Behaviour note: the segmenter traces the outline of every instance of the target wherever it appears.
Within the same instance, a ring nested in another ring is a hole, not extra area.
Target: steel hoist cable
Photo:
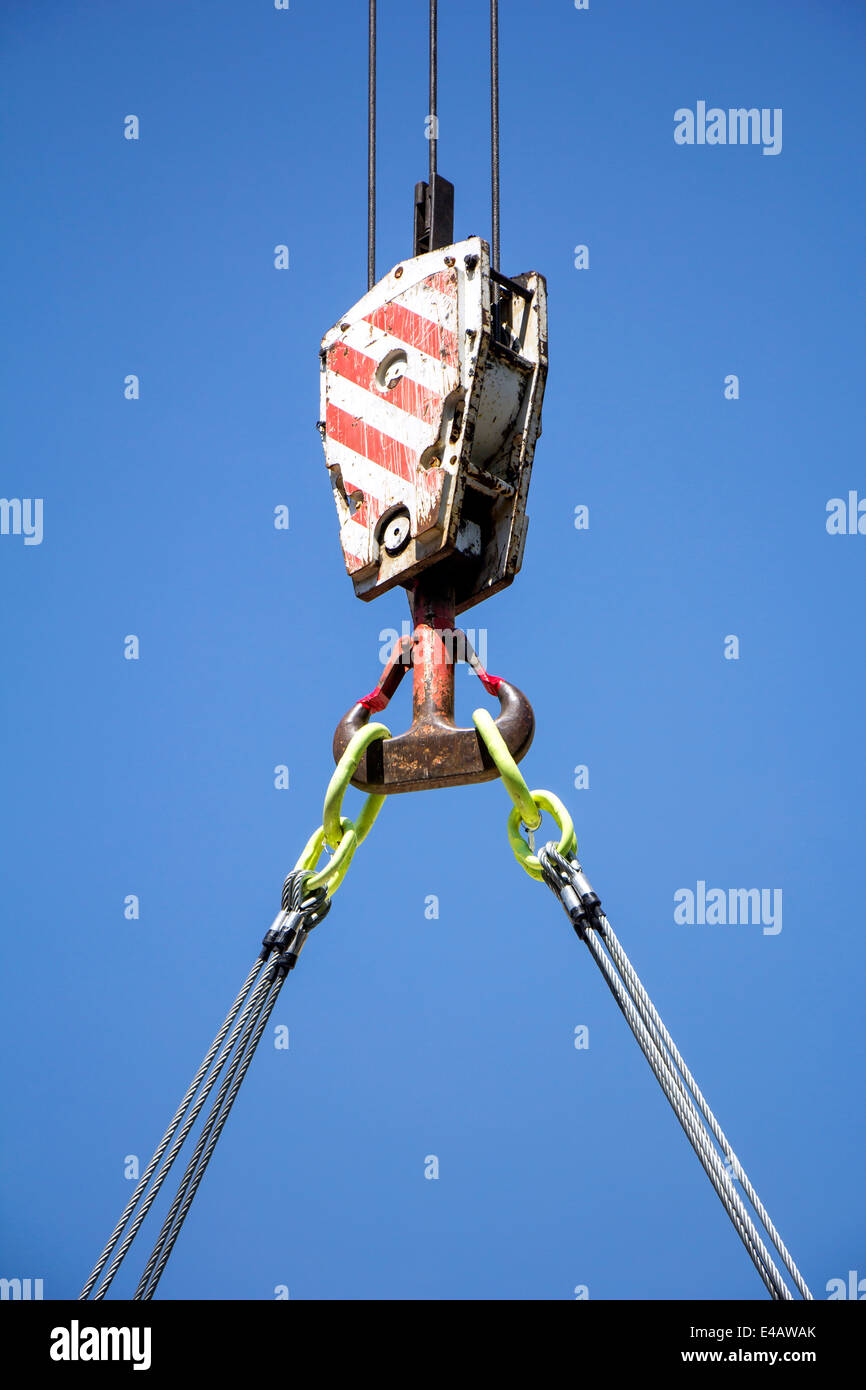
[[[280,959],[271,966],[266,979],[255,993],[246,1026],[236,1047],[227,1073],[209,1114],[150,1257],[133,1296],[133,1300],[148,1300],[152,1298],[205,1172],[262,1034],[272,1012],[290,967]],[[302,875],[297,875],[295,883],[302,892]]]
[[[134,1297],[138,1299],[151,1297],[197,1190],[287,972],[293,967],[310,930],[322,920],[331,906],[325,887],[309,894],[305,888],[309,870],[290,874],[292,907],[282,909],[263,941],[262,950],[154,1154],[79,1297],[102,1301],[221,1073],[228,1066],[226,1078],[204,1124],[200,1138]],[[133,1212],[135,1218],[95,1293],[94,1288]],[[202,1090],[191,1104],[201,1084]],[[176,1133],[171,1149],[165,1153]]]
[[[612,929],[597,908],[592,912],[584,908],[576,893],[575,874],[580,874],[580,866],[558,854],[552,843],[538,853],[545,872],[545,880],[557,895],[579,936],[587,945],[693,1148],[723,1204],[769,1292],[774,1299],[790,1299],[791,1295],[735,1189],[718,1153],[713,1147],[682,1081],[630,992],[616,971],[604,948],[612,937]],[[577,900],[577,906],[568,907],[562,890],[569,885]]]
[[[517,860],[531,877],[546,882],[557,896],[578,936],[587,946],[764,1283],[774,1300],[790,1300],[793,1296],[733,1182],[738,1180],[802,1298],[812,1300],[811,1292],[653,1004],[613,930],[579,862],[573,824],[565,807],[551,793],[529,788],[498,732],[488,711],[481,709],[472,718],[513,802],[506,832]],[[543,809],[554,816],[561,832],[559,844],[549,843],[535,854],[534,831],[539,828]],[[521,824],[529,831],[529,844],[520,833]]]
[[[429,7],[429,169],[429,183],[432,188],[437,169],[438,121],[438,110],[437,82],[438,76],[438,0],[430,0]]]
[[[496,271],[500,271],[500,157],[499,94],[499,23],[498,0],[490,0],[490,86],[491,116],[490,121],[491,145],[491,266]]]
[[[223,1072],[223,1081],[200,1130],[197,1141],[133,1297],[136,1301],[152,1299],[289,971],[293,970],[309,933],[324,919],[359,844],[366,838],[386,798],[368,795],[355,822],[342,815],[342,799],[365,749],[376,740],[391,736],[385,724],[367,724],[351,741],[333,773],[325,795],[322,825],[313,833],[283,885],[280,911],[263,939],[262,948],[80,1294],[79,1300],[103,1300],[213,1089]],[[332,851],[327,863],[319,870],[316,865],[324,849]]]
[[[168,1146],[175,1134],[200,1084],[209,1071],[216,1055],[254,981],[262,970],[263,960],[258,956],[223,1025],[213,1042],[170,1124],[132,1195],[79,1297],[83,1300],[88,1299],[96,1284],[130,1217],[141,1202],[148,1185],[157,1169]],[[166,1167],[123,1243],[95,1297],[101,1299],[112,1281],[166,1175],[173,1162],[173,1154],[167,1162]],[[198,1112],[194,1111],[191,1124]]]
[[[733,1179],[740,1182],[745,1193],[776,1248],[802,1297],[807,1300],[813,1297],[749,1178],[648,995],[606,917],[602,916],[605,946],[626,986],[628,992],[652,1038],[655,1047],[662,1056],[667,1052],[673,1065],[670,1069],[676,1077],[677,1070],[690,1096],[725,1156],[724,1167]]]
[[[376,280],[375,268],[376,254],[376,47],[377,34],[376,13],[376,0],[369,0],[368,25],[368,201],[367,236],[368,290],[372,289]]]

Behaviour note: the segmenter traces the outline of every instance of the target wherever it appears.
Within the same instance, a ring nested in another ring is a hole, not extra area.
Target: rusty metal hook
[[[421,576],[409,594],[415,625],[413,634],[397,643],[376,690],[350,708],[336,729],[333,747],[337,762],[354,734],[366,724],[371,714],[384,709],[411,664],[413,671],[413,724],[405,733],[373,744],[361,758],[351,784],[370,793],[389,794],[469,784],[494,779],[499,773],[476,728],[460,728],[454,724],[454,683],[456,662],[463,660],[473,669],[488,691],[499,699],[500,711],[495,723],[513,757],[518,763],[530,747],[534,732],[534,712],[526,696],[515,686],[484,671],[464,633],[454,627],[454,592],[426,586]]]

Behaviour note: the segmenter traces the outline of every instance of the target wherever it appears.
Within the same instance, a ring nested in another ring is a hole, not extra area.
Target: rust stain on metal
[[[519,569],[526,527],[525,506],[547,363],[542,347],[546,334],[544,281],[534,272],[510,282],[491,271],[488,246],[479,237],[399,264],[324,337],[322,347],[321,421],[346,566],[358,597],[369,600],[398,584],[407,587],[441,561],[456,589],[456,612],[460,612],[509,584]],[[399,551],[387,550],[380,542],[379,523],[385,511],[404,506],[412,521],[407,543]],[[481,552],[455,548],[465,498],[468,518],[482,529]]]
[[[407,733],[372,744],[352,779],[354,785],[366,791],[392,794],[493,780],[499,774],[475,728],[460,728],[454,724],[454,677],[457,660],[469,660],[465,635],[454,627],[454,592],[431,584],[422,576],[416,583],[410,597],[415,625],[412,636],[396,645],[377,688],[372,703],[379,709],[390,699],[411,663],[413,674],[413,722]],[[500,679],[497,692],[501,708],[496,724],[515,760],[519,761],[530,747],[534,731],[534,715],[528,699],[515,687]],[[334,757],[339,759],[354,734],[370,720],[370,706],[358,702],[341,721],[334,736]]]

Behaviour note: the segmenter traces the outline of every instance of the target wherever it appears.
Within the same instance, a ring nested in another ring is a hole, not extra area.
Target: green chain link
[[[486,747],[514,804],[507,823],[508,840],[519,864],[533,879],[542,880],[543,876],[540,860],[520,834],[521,823],[531,832],[539,828],[542,821],[541,811],[546,811],[553,816],[560,831],[559,852],[564,855],[576,854],[577,842],[571,815],[561,801],[551,793],[543,790],[530,791],[492,716],[485,708],[474,711],[473,718],[476,728]]]
[[[306,888],[312,891],[326,884],[330,897],[336,892],[342,882],[357,847],[366,837],[386,799],[385,795],[368,794],[355,822],[341,815],[342,800],[366,748],[377,739],[391,738],[390,730],[383,724],[373,723],[365,726],[353,736],[339,761],[326,790],[322,824],[311,836],[295,866],[295,870],[314,870],[324,848],[333,851],[328,863],[306,880]]]

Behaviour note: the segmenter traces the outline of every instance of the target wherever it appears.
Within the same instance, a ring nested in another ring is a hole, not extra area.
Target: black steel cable
[[[79,1301],[87,1300],[127,1223],[141,1200],[148,1185],[203,1079],[210,1069],[212,1062],[252,985],[262,969],[263,961],[260,956],[255,962],[238,994],[230,1011],[200,1066],[169,1126],[143,1174],[79,1297]],[[128,1234],[95,1298],[101,1298],[112,1280],[173,1160],[171,1157],[159,1177],[146,1205]]]
[[[375,270],[376,250],[376,0],[369,0],[368,71],[368,269],[368,290],[374,286],[376,278]]]
[[[272,960],[266,977],[259,982],[239,1022],[243,1027],[236,1044],[226,1076],[202,1128],[199,1138],[134,1295],[134,1300],[147,1300],[151,1298],[179,1234],[196,1191],[201,1182],[265,1026],[272,1011],[286,974],[294,963],[308,931],[327,913],[330,903],[323,891],[315,895],[303,912],[304,887],[309,871],[294,871],[287,876],[282,893],[283,910],[292,914],[280,929],[285,935],[283,941],[273,940],[272,933],[279,923],[279,918],[265,939],[264,946],[284,953]],[[237,1027],[229,1043],[235,1043]]]
[[[437,93],[438,41],[438,0],[430,0],[429,7],[429,128],[428,136],[429,142],[429,182],[431,189],[437,170],[437,152],[438,134]]]
[[[311,872],[294,870],[288,875],[283,886],[281,911],[264,938],[261,950],[221,1028],[199,1068],[180,1105],[79,1298],[88,1299],[129,1220],[133,1221],[93,1297],[97,1301],[103,1298],[224,1067],[228,1064],[228,1073],[206,1119],[197,1144],[134,1297],[149,1298],[156,1287],[217,1142],[277,998],[286,974],[292,969],[310,931],[327,915],[331,902],[324,887],[305,897],[305,883]],[[185,1114],[185,1120],[178,1136],[174,1136]],[[174,1137],[174,1142],[166,1156],[166,1149]]]
[[[578,936],[584,940],[689,1140],[773,1299],[789,1300],[793,1297],[733,1183],[738,1180],[805,1300],[813,1297],[679,1052],[615,934],[577,859],[563,857],[553,843],[538,852],[545,881],[558,897]]]
[[[492,212],[491,247],[491,264],[494,270],[498,271],[500,267],[500,158],[499,145],[500,139],[499,116],[499,27],[498,0],[491,0],[490,7],[491,136],[491,190]]]
[[[247,1035],[250,1015],[256,1011],[270,983],[266,977],[258,980],[232,1032],[212,1067],[204,1085],[161,1167],[157,1173],[152,1186],[147,1194],[102,1283],[94,1295],[94,1301],[102,1300],[122,1261],[127,1253],[200,1113],[224,1066],[234,1052],[239,1039]]]
[[[790,1299],[791,1295],[763,1243],[742,1202],[726,1176],[717,1152],[711,1145],[693,1104],[684,1097],[675,1070],[653,1041],[622,981],[616,974],[594,931],[585,933],[585,941],[611,992],[682,1127],[684,1133],[711,1182],[769,1293],[774,1300]]]
[[[286,976],[279,972],[262,995],[257,1016],[252,1017],[211,1111],[145,1270],[133,1296],[133,1300],[148,1301],[152,1298],[183,1225],[196,1192],[204,1176],[215,1148],[274,1007]]]

